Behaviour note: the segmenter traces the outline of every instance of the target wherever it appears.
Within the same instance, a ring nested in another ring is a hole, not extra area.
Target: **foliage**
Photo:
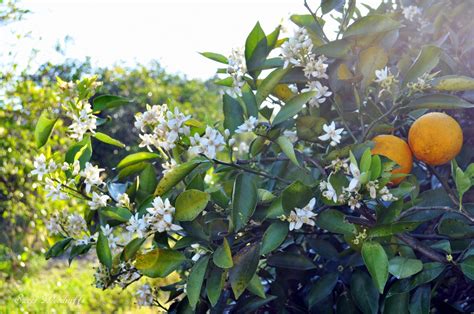
[[[472,187],[472,151],[467,147],[452,167],[453,181],[442,174],[446,167],[431,167],[416,160],[413,173],[398,186],[390,185],[395,162],[371,152],[373,136],[387,132],[404,138],[413,120],[430,110],[460,110],[469,114],[474,106],[464,91],[474,89],[469,59],[468,34],[456,18],[473,11],[466,1],[424,1],[416,6],[396,6],[390,1],[362,16],[352,0],[343,6],[340,1],[324,1],[321,18],[314,13],[290,17],[298,27],[293,36],[284,38],[279,27],[267,35],[258,22],[246,39],[244,51],[234,50],[229,57],[207,52],[202,55],[223,64],[218,84],[229,88],[223,99],[224,123],[204,123],[184,113],[174,104],[149,106],[135,117],[142,151],[130,153],[104,175],[103,160],[93,160],[92,140],[116,146],[113,136],[98,136],[107,122],[101,114],[104,108],[113,112],[131,103],[121,96],[94,96],[100,84],[92,77],[72,82],[60,81],[62,108],[36,126],[42,131],[56,120],[70,122],[68,135],[76,141],[64,154],[39,155],[34,171],[56,198],[78,197],[88,205],[81,216],[54,215],[49,223],[57,241],[45,255],[49,258],[63,255],[72,259],[94,249],[101,263],[95,274],[95,285],[105,290],[116,285],[124,287],[145,277],[163,278],[176,271],[180,277],[178,282],[151,290],[145,286],[138,298],[140,304],[167,307],[159,301],[160,294],[170,291],[169,313],[247,311],[315,312],[428,313],[432,307],[440,311],[472,312],[473,249],[472,244],[474,213],[465,196]],[[334,40],[329,40],[323,29],[325,14],[335,9],[340,11],[339,31]],[[276,95],[275,87],[285,83],[295,96],[282,100]],[[36,132],[43,144],[45,132]]]

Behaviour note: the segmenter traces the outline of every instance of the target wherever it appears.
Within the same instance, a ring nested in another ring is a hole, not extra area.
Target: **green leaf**
[[[215,265],[221,268],[228,269],[226,268],[230,268],[233,266],[233,262],[230,247],[226,238],[224,238],[223,243],[222,245],[217,248],[213,255],[213,261]]]
[[[256,103],[257,107],[261,105],[264,100],[268,97],[275,87],[289,71],[290,69],[289,67],[285,69],[283,69],[279,68],[272,71],[261,83],[258,87],[257,92],[255,97],[256,99]]]
[[[417,259],[411,259],[399,256],[392,258],[389,262],[389,272],[398,279],[407,278],[419,272],[423,269],[423,265],[421,261]]]
[[[453,95],[441,94],[433,94],[419,97],[410,102],[407,107],[404,107],[404,109],[414,110],[419,109],[459,109],[474,108],[474,104],[472,104],[458,97]]]
[[[429,282],[435,279],[444,271],[445,267],[446,266],[442,264],[437,262],[432,262],[434,263],[425,263],[423,266],[423,270],[418,274],[413,277],[410,281],[410,286],[412,289],[418,286]]]
[[[451,75],[447,75],[434,79],[432,85],[434,89],[441,91],[459,91],[474,90],[474,78],[469,77],[465,76]]]
[[[357,36],[366,36],[370,34],[385,32],[400,28],[401,24],[397,21],[390,18],[388,16],[382,15],[373,14],[361,18],[357,20],[352,24],[347,29],[344,34],[344,38],[352,37]]]
[[[36,146],[38,148],[40,148],[46,144],[52,132],[57,121],[57,119],[49,119],[48,117],[47,110],[43,110],[39,118],[35,128],[34,135]]]
[[[210,197],[208,193],[197,190],[191,189],[183,192],[177,197],[175,205],[176,211],[174,215],[174,219],[178,221],[191,221],[195,219],[206,207],[209,201]]]
[[[370,314],[377,314],[379,307],[379,294],[373,282],[369,276],[365,272],[357,271],[352,274],[350,286],[351,294],[357,306],[363,313]]]
[[[454,171],[454,176],[456,188],[457,192],[458,190],[458,196],[461,203],[463,198],[464,193],[468,191],[471,187],[472,186],[470,177],[466,174],[457,166],[451,168],[455,169]]]
[[[229,274],[229,280],[236,299],[243,293],[252,279],[257,269],[260,255],[260,247],[256,244],[246,246],[233,256],[233,260],[234,266],[230,269]]]
[[[245,47],[245,55],[247,68],[250,73],[254,72],[254,70],[262,66],[266,58],[267,54],[267,40],[266,36],[258,21],[248,36],[246,40]]]
[[[474,235],[474,226],[469,225],[466,221],[458,218],[445,218],[438,224],[438,230],[439,234],[448,236],[452,238],[458,238],[469,237]]]
[[[363,243],[361,253],[365,264],[375,284],[378,289],[380,294],[382,294],[386,283],[388,278],[388,270],[389,264],[387,255],[385,251],[381,245],[377,242],[367,241]]]
[[[92,136],[98,140],[104,143],[119,147],[123,148],[124,146],[125,148],[125,144],[124,144],[118,140],[115,139],[104,133],[98,132],[97,132]]]
[[[423,286],[416,289],[416,290],[412,295],[409,306],[409,310],[410,314],[428,314],[430,313],[430,309],[431,291],[430,286]]]
[[[322,27],[325,21],[318,17],[317,22],[311,14],[298,15],[296,14],[291,16],[290,15],[290,20],[300,27],[304,27],[308,32],[312,40],[315,45],[320,45],[325,43],[324,37],[324,33]]]
[[[372,160],[371,152],[370,148],[369,148],[365,150],[361,158],[360,165],[360,171],[361,173],[370,171]]]
[[[474,256],[470,256],[461,262],[460,265],[461,269],[465,276],[467,276],[469,279],[474,280]]]
[[[370,229],[368,233],[370,237],[383,237],[392,235],[400,233],[408,232],[414,230],[419,224],[420,226],[420,222],[394,222],[396,223],[378,225]]]
[[[192,160],[179,165],[170,171],[166,173],[163,177],[159,182],[156,188],[154,195],[156,196],[160,196],[166,193],[189,174],[193,170],[200,164],[208,161],[202,158],[196,158]]]
[[[131,104],[132,102],[129,100],[125,98],[119,96],[109,95],[100,95],[102,96],[98,96],[93,99],[93,110],[96,111],[101,111],[105,109],[107,109],[114,108],[119,106]]]
[[[337,283],[338,278],[338,274],[334,272],[325,275],[318,279],[309,292],[308,299],[309,308],[311,309],[315,305],[320,302],[328,296],[333,290]]]
[[[389,297],[385,298],[384,303],[383,314],[393,314],[408,313],[409,295],[409,293],[399,293],[401,294],[396,294]]]
[[[375,180],[381,175],[382,171],[382,164],[381,159],[379,155],[375,155],[371,157],[373,158],[372,159],[370,171],[370,180]]]
[[[428,45],[423,47],[416,59],[409,69],[403,81],[403,86],[407,86],[408,82],[414,82],[425,73],[429,73],[438,65],[440,57],[441,52],[440,48],[432,45]]]
[[[104,217],[121,222],[128,222],[132,215],[130,211],[126,208],[120,207],[108,207],[101,209],[100,214]]]
[[[253,214],[257,204],[258,196],[257,188],[252,175],[248,173],[241,173],[237,175],[234,183],[232,199],[232,220],[236,231],[240,229],[247,224],[248,220]]]
[[[284,210],[288,212],[297,208],[302,208],[307,205],[313,196],[313,193],[310,187],[306,185],[299,181],[296,181],[291,184],[285,188],[285,189],[282,193],[282,206]]]
[[[152,194],[155,189],[158,182],[157,183],[156,172],[154,166],[148,163],[140,174],[139,179],[139,191],[141,192],[147,197],[151,194]]]
[[[68,259],[69,265],[70,265],[74,258],[80,255],[87,253],[92,246],[93,245],[89,243],[89,244],[76,245],[71,247],[70,254]]]
[[[316,92],[306,92],[297,95],[290,99],[281,109],[275,117],[273,121],[274,125],[281,123],[296,115],[302,109],[304,104],[308,102],[310,99],[316,95]]]
[[[221,79],[214,81],[214,84],[222,86],[231,87],[234,85],[234,79],[231,77],[226,77],[228,78]]]
[[[276,27],[274,31],[267,36],[267,55],[274,49],[278,41],[278,39],[281,29],[281,25],[280,25]],[[271,58],[275,60],[280,60],[281,63],[281,59],[277,58]],[[265,63],[270,60],[272,59],[267,59],[269,60],[265,60]]]
[[[209,257],[201,257],[192,268],[189,274],[186,287],[186,291],[188,300],[191,308],[194,310],[199,300],[201,290],[204,280],[207,268]]]
[[[288,232],[288,223],[281,221],[276,221],[269,226],[266,230],[263,236],[262,241],[261,254],[264,255],[269,253],[276,249],[283,243],[287,236]]]
[[[152,278],[156,278],[158,277],[163,278],[167,276],[177,269],[186,259],[184,255],[180,252],[168,249],[155,249],[145,254],[138,254],[136,260],[135,267],[144,275]]]
[[[97,242],[96,247],[97,256],[101,264],[105,265],[109,270],[112,266],[112,255],[109,247],[108,240],[108,239],[100,230]]]
[[[124,248],[121,255],[122,260],[127,261],[134,258],[146,239],[147,238],[136,238],[132,240],[131,240]]]
[[[210,52],[200,52],[201,55],[214,61],[216,61],[224,64],[228,64],[228,60],[226,57],[221,54]]]
[[[281,268],[300,270],[308,270],[315,269],[316,265],[307,257],[301,254],[289,252],[279,252],[269,256],[266,263],[270,266]]]
[[[263,285],[262,284],[260,277],[256,274],[255,274],[247,287],[247,291],[248,289],[249,291],[263,299],[267,298],[266,297]]]
[[[350,223],[345,220],[345,215],[337,210],[331,209],[327,209],[329,210],[324,211],[317,216],[316,223],[317,226],[330,232],[342,234],[350,236],[356,233],[356,229],[354,225]]]
[[[156,153],[148,152],[140,152],[132,154],[131,154],[127,156],[120,161],[117,166],[118,169],[123,168],[144,161],[160,158],[160,155]]]
[[[343,39],[339,40],[336,40],[320,46],[314,49],[314,52],[318,55],[324,55],[328,57],[337,58],[344,58],[348,56],[350,52],[352,47],[352,43],[349,40]]]
[[[279,136],[276,141],[285,155],[297,166],[299,166],[298,160],[297,160],[292,142],[290,141],[288,137],[284,136]]]
[[[74,238],[67,237],[69,238],[65,238],[55,243],[45,254],[45,258],[48,259],[52,257],[56,257],[62,254],[66,249],[73,239]]]
[[[258,118],[258,108],[255,96],[252,90],[248,84],[247,83],[243,86],[242,91],[242,98],[246,106],[246,109],[247,117],[251,117],[252,116],[256,118]]]
[[[361,83],[361,87],[364,89],[371,84],[375,77],[375,71],[381,69],[385,67],[388,61],[388,57],[384,49],[380,47],[376,46],[372,46],[362,51],[359,55],[359,69],[363,77]]]
[[[345,0],[322,0],[321,5],[321,9],[323,14],[326,14],[335,9],[339,11],[340,10],[344,7]]]
[[[214,308],[217,303],[222,292],[224,288],[226,272],[222,269],[218,268],[212,268],[210,272],[209,271],[209,276],[206,280],[206,290],[208,298]]]
[[[244,112],[242,107],[239,101],[232,97],[227,94],[223,94],[223,101],[224,123],[224,128],[229,130],[233,135],[238,126],[244,123]]]
[[[92,148],[91,141],[89,136],[86,136],[83,140],[77,143],[70,147],[65,156],[65,161],[71,164],[76,160],[79,160],[81,168],[84,168],[87,161],[88,162],[89,161],[92,155]]]

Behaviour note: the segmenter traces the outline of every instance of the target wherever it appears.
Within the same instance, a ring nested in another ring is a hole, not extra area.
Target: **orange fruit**
[[[419,117],[412,125],[409,131],[408,139],[409,145],[416,158],[430,165],[434,166],[444,164],[448,162],[458,155],[462,147],[463,141],[463,135],[462,130],[457,121],[445,113],[437,112],[431,112]]]
[[[410,148],[406,142],[402,139],[398,137],[391,135],[378,135],[371,140],[375,143],[374,147],[371,151],[371,153],[383,156],[397,163],[398,167],[392,170],[392,174],[409,174],[412,169],[413,157]],[[395,178],[390,182],[394,185],[397,185],[406,178],[402,176]]]

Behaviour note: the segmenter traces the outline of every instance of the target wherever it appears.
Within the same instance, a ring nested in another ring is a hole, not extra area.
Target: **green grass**
[[[72,265],[68,268],[67,261],[59,260],[46,262],[39,256],[32,270],[18,282],[0,282],[0,313],[157,313],[156,308],[138,307],[134,298],[135,286],[143,284],[145,280],[132,284],[125,291],[118,287],[111,290],[102,291],[93,286],[93,276],[94,270],[90,261],[74,261]]]

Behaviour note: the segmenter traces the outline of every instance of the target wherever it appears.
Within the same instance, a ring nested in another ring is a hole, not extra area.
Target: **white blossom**
[[[233,81],[233,92],[239,96],[242,94],[241,89],[245,83],[244,76],[247,71],[244,54],[242,49],[238,48],[233,48],[231,54],[228,58],[228,62],[227,73],[232,77]]]
[[[377,196],[378,182],[377,180],[373,181],[369,181],[366,185],[366,187],[369,192],[369,194],[372,199],[376,199]]]
[[[298,141],[297,132],[298,131],[285,130],[282,134],[290,140],[290,142],[294,143]]]
[[[154,232],[177,231],[182,229],[179,225],[173,224],[173,216],[175,209],[170,203],[168,198],[163,201],[161,197],[156,197],[152,203],[152,207],[147,209],[148,214],[145,217],[146,222],[149,226],[152,231]]]
[[[396,198],[392,193],[391,194],[389,190],[385,185],[379,192],[383,201],[395,201],[399,198]]]
[[[258,123],[258,119],[252,116],[248,118],[242,125],[238,126],[237,131],[236,129],[235,133],[240,133],[253,132],[256,127]]]
[[[405,18],[406,19],[410,21],[414,21],[417,16],[421,15],[421,10],[419,7],[411,5],[412,6],[404,7],[403,10],[403,14]]]
[[[62,231],[57,215],[53,215],[46,223],[46,227],[49,233],[50,233],[53,235],[61,233]]]
[[[85,178],[84,182],[86,185],[85,191],[88,193],[90,192],[92,187],[94,186],[103,184],[103,182],[100,176],[100,172],[105,170],[105,169],[94,166],[91,163],[87,162],[84,169],[80,174],[81,174],[81,176]]]
[[[290,216],[288,217],[289,225],[289,231],[300,229],[304,224],[306,224],[313,226],[315,225],[314,218],[318,215],[312,211],[316,201],[313,197],[306,206],[302,208],[296,208],[290,212]]]
[[[312,78],[324,79],[328,79],[328,75],[326,73],[328,65],[324,62],[328,60],[325,56],[321,56],[320,55],[318,59],[315,59],[312,55],[303,70],[305,75],[308,79]]]
[[[316,107],[320,104],[325,102],[327,97],[331,96],[332,94],[327,86],[323,86],[319,81],[311,81],[307,83],[306,88],[303,89],[302,92],[316,92],[315,96],[311,98],[309,102],[310,106]]]
[[[376,79],[373,81],[377,83],[384,89],[389,89],[391,85],[399,81],[395,80],[395,76],[393,75],[388,67],[384,67],[384,68],[379,70],[375,70],[375,73]]]
[[[222,151],[225,147],[225,142],[224,138],[219,131],[214,129],[209,126],[207,126],[205,133],[202,137],[197,133],[195,133],[194,137],[190,137],[191,146],[188,151],[192,154],[198,154],[202,153],[209,158],[212,159],[216,158],[216,153]]]
[[[61,191],[62,185],[61,183],[56,183],[52,180],[48,178],[46,178],[45,183],[45,189],[47,193],[47,197],[52,199],[53,201],[56,200],[65,200],[68,198],[66,194]]]
[[[82,216],[78,214],[70,214],[67,218],[67,230],[70,235],[77,235],[81,233],[82,232],[87,230],[87,227],[86,222]]]
[[[153,295],[152,290],[149,284],[145,284],[138,288],[135,294],[137,298],[137,304],[140,306],[149,306],[153,305],[153,299],[154,299]]]
[[[71,113],[71,117],[72,121],[73,121],[69,127],[71,133],[71,138],[79,140],[82,140],[85,133],[90,132],[95,135],[96,123],[97,117],[92,114],[92,109],[90,103],[85,103],[80,110],[79,115]]]
[[[353,191],[359,188],[360,186],[360,178],[361,174],[359,169],[357,165],[353,163],[351,163],[349,167],[352,178],[349,184],[348,189],[349,191]]]
[[[99,208],[105,207],[107,206],[107,202],[110,198],[108,195],[96,193],[97,192],[93,192],[92,195],[92,199],[88,202],[88,206],[89,204],[91,210],[95,210]]]
[[[323,197],[324,197],[329,200],[331,200],[336,203],[337,203],[338,199],[338,196],[336,191],[332,185],[329,181],[325,181],[323,185],[320,184],[320,189],[321,187]],[[324,188],[324,189],[322,188],[323,186]]]
[[[130,208],[130,199],[127,193],[122,193],[118,195],[118,199],[117,206],[121,207]]]
[[[40,155],[35,157],[33,164],[33,165],[35,169],[31,171],[31,174],[37,176],[39,180],[42,180],[45,175],[49,173],[48,168],[47,170],[46,158],[43,153]]]
[[[170,160],[166,161],[166,162],[161,164],[161,165],[163,169],[163,174],[165,174],[169,172],[174,169],[177,165],[176,161],[175,160],[171,158]]]
[[[193,244],[191,244],[191,247],[194,252],[194,254],[191,259],[192,261],[197,262],[202,256],[206,255],[207,252],[202,246],[197,243]]]
[[[147,224],[144,218],[139,218],[138,213],[137,213],[131,217],[128,222],[128,224],[126,228],[129,232],[134,233],[136,233],[139,238],[143,238],[145,236],[147,228]]]
[[[342,138],[340,134],[342,133],[344,129],[342,128],[336,129],[335,123],[334,121],[329,125],[325,124],[323,125],[323,129],[326,133],[321,136],[317,137],[322,141],[326,141],[331,140],[330,144],[331,146],[335,146],[340,143],[341,138]]]
[[[294,35],[282,44],[281,49],[284,61],[284,68],[287,68],[291,64],[297,66],[304,66],[310,57],[313,46],[310,36],[305,28],[300,28],[295,31]]]

